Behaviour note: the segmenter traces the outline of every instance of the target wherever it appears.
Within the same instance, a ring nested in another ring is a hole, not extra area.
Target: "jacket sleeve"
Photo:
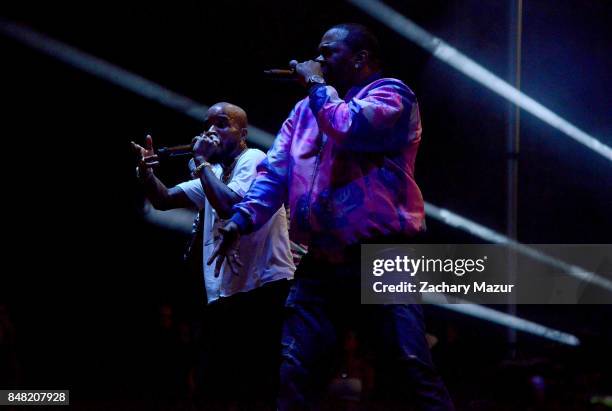
[[[239,226],[241,233],[245,234],[255,231],[263,226],[278,210],[287,199],[287,188],[288,174],[290,167],[290,151],[296,113],[296,109],[294,109],[287,120],[286,119],[275,139],[273,144],[266,157],[257,167],[257,177],[240,203],[233,205],[234,214],[231,219]]]
[[[409,88],[399,80],[391,79],[383,79],[360,99],[354,98],[346,102],[339,97],[337,92],[332,86],[321,86],[311,89],[309,95],[309,105],[317,120],[318,125],[321,131],[347,150],[367,152],[380,152],[396,150],[413,140],[420,138],[421,128],[417,101],[415,96]]]

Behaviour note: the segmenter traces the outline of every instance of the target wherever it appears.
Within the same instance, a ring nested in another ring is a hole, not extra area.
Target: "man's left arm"
[[[220,218],[227,219],[233,215],[232,207],[243,199],[257,175],[257,166],[267,157],[264,153],[258,150],[248,150],[238,159],[232,174],[232,178],[226,185],[215,175],[210,166],[200,166],[201,170],[199,177],[205,194],[212,207],[216,210]]]
[[[249,150],[237,162],[231,181],[226,185],[222,184],[225,188],[233,193],[238,199],[231,198],[226,202],[234,204],[238,203],[246,194],[257,175],[257,166],[267,157],[264,153],[258,150]],[[206,263],[209,265],[216,259],[215,272],[215,278],[219,275],[223,264],[226,258],[230,269],[234,274],[238,274],[241,263],[237,252],[238,248],[238,227],[235,222],[231,221],[219,230],[222,235],[222,240],[216,244],[211,256]],[[221,213],[220,209],[216,209],[219,215],[222,219],[226,219],[232,216],[232,211],[231,207]],[[211,197],[206,194],[208,198],[212,205]],[[211,176],[219,181],[214,174]],[[206,187],[204,182],[202,181],[203,187]]]
[[[316,118],[320,130],[339,144],[352,151],[379,152],[396,150],[419,136],[421,131],[418,107],[415,96],[408,87],[399,80],[389,79],[382,81],[375,87],[370,90],[361,98],[354,98],[346,102],[339,97],[337,91],[330,85],[314,85],[309,92],[309,105]]]
[[[225,219],[231,217],[233,204],[236,204],[242,200],[242,196],[237,193],[219,179],[214,173],[209,163],[204,163],[197,168],[196,169],[197,177],[199,177],[204,193],[210,204],[216,211],[220,218]]]

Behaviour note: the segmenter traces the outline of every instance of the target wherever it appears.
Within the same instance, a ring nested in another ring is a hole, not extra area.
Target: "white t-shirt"
[[[205,207],[203,230],[203,244],[204,281],[209,304],[221,297],[226,297],[239,292],[245,292],[256,288],[275,280],[292,278],[295,270],[289,243],[287,221],[285,208],[281,207],[262,228],[248,235],[240,236],[239,258],[243,264],[238,275],[234,275],[225,262],[218,278],[214,277],[215,261],[209,267],[206,263],[214,250],[215,240],[218,235],[218,227],[223,225],[205,195],[200,179],[198,178],[178,185],[198,208]],[[256,167],[266,156],[263,152],[257,149],[247,149],[238,159],[229,182],[227,186],[243,198],[257,175]],[[218,163],[211,167],[215,175],[220,178],[223,169]]]

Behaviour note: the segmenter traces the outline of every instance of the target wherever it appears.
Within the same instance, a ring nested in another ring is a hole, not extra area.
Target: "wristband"
[[[193,172],[193,175],[197,177],[199,177],[204,167],[210,167],[212,170],[212,166],[210,163],[205,161],[206,162],[204,162],[198,166],[197,166]]]

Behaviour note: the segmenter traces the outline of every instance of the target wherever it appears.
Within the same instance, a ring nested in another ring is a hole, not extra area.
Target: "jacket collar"
[[[344,97],[344,101],[347,102],[351,99],[362,89],[367,85],[383,77],[382,74],[382,70],[379,70],[366,78],[360,83],[350,88]]]

